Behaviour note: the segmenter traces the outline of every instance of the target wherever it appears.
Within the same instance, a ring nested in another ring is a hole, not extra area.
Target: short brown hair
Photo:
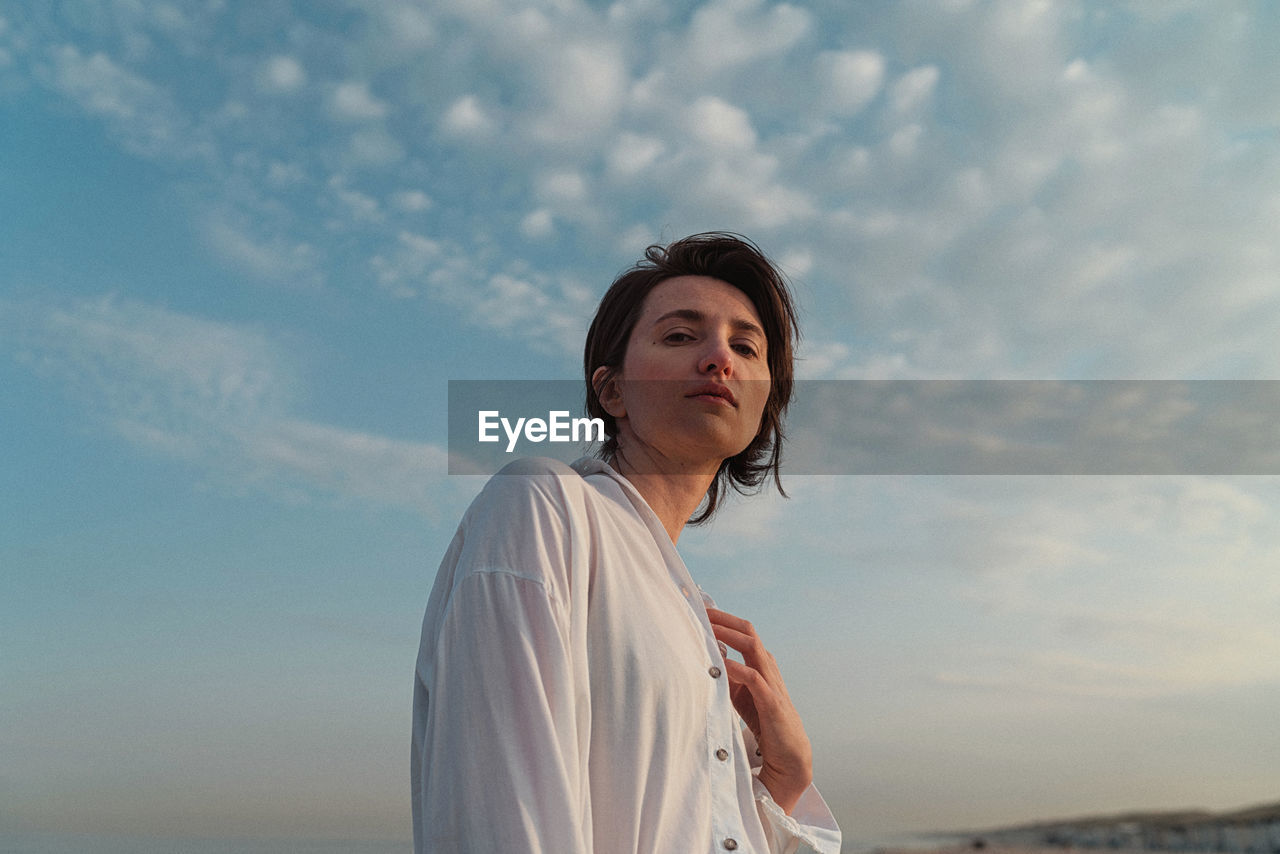
[[[794,345],[800,334],[791,292],[784,276],[754,243],[739,235],[719,231],[692,235],[664,246],[652,245],[646,249],[644,259],[617,277],[603,297],[588,331],[584,353],[586,384],[586,406],[589,416],[603,419],[608,437],[598,453],[605,460],[617,453],[617,421],[604,409],[591,377],[602,366],[614,371],[622,366],[631,334],[639,319],[645,298],[653,288],[666,280],[682,276],[706,276],[726,282],[743,292],[751,301],[765,329],[771,385],[758,432],[746,449],[722,462],[699,511],[688,522],[694,526],[711,519],[728,485],[743,494],[757,491],[771,473],[781,495],[780,465],[784,437],[783,416],[792,398]]]

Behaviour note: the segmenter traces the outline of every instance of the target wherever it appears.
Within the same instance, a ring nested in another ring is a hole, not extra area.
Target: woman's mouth
[[[696,399],[704,399],[710,402],[716,402],[726,405],[736,407],[737,403],[732,391],[727,387],[717,383],[709,383],[698,387],[686,395],[686,397]]]

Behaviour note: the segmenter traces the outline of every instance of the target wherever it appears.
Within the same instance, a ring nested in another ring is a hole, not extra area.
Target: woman
[[[590,415],[605,419],[609,437],[597,461],[521,460],[491,479],[465,515],[440,567],[424,620],[415,691],[412,770],[415,850],[509,852],[838,852],[841,833],[812,783],[810,744],[776,665],[749,623],[709,605],[674,548],[684,524],[709,519],[727,488],[749,490],[779,471],[782,415],[790,398],[795,317],[784,279],[753,244],[729,234],[702,234],[647,251],[645,260],[618,278],[605,295],[589,332],[584,358]]]

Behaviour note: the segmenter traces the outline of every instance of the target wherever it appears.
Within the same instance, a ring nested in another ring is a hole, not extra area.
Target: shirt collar
[[[583,477],[593,474],[605,474],[616,479],[626,480],[606,463],[595,457],[584,456],[576,460],[569,465]]]
[[[664,550],[668,549],[680,559],[676,548],[661,521],[643,496],[629,480],[602,460],[592,457],[582,457],[569,465],[584,478],[597,474],[601,474],[615,481],[645,521],[656,539]]]

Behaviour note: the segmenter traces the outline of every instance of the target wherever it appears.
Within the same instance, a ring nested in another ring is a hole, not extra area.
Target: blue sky
[[[444,475],[446,380],[576,378],[585,325],[603,288],[649,244],[712,228],[743,232],[762,244],[791,274],[803,309],[802,377],[813,379],[1274,379],[1280,376],[1280,57],[1280,11],[1266,3],[620,1],[616,2],[104,2],[6,5],[0,12],[0,637],[0,823],[9,828],[215,835],[407,838],[410,679],[419,623],[436,564],[479,480]],[[755,620],[783,664],[816,746],[818,779],[851,838],[1115,809],[1239,805],[1275,798],[1274,710],[1280,702],[1279,485],[1273,477],[803,477],[786,482],[792,497],[744,501],[680,542],[695,577],[727,608]]]

